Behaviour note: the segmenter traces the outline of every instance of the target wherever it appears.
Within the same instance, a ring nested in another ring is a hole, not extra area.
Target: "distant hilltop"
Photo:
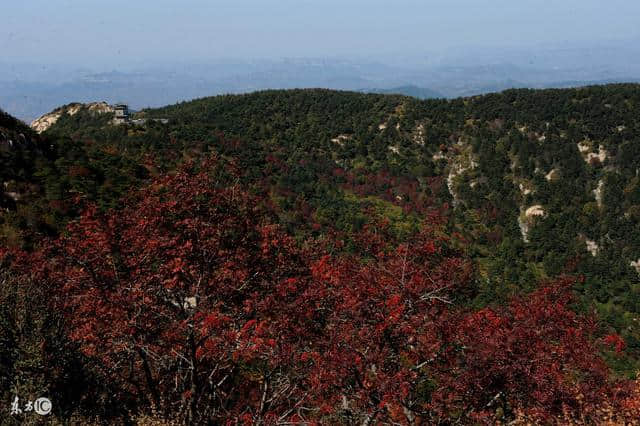
[[[86,109],[96,114],[111,113],[115,113],[115,108],[105,102],[95,102],[91,103],[73,103],[57,108],[33,121],[30,125],[32,129],[38,133],[41,133],[47,130],[61,118],[65,114],[72,116],[76,114],[83,109]]]
[[[112,124],[118,125],[125,124],[143,125],[149,120],[144,118],[132,119],[131,111],[126,104],[119,104],[111,105],[103,101],[104,102],[81,103],[73,103],[57,108],[33,121],[29,126],[38,133],[44,132],[52,126],[64,115],[72,116],[81,111],[85,110],[93,114],[100,114],[111,113],[115,115]],[[162,118],[150,119],[155,122],[159,122],[163,124],[167,124],[169,120]]]

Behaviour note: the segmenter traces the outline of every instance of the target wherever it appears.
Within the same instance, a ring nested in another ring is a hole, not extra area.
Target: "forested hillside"
[[[199,422],[232,419],[248,422],[317,421],[328,423],[394,421],[402,423],[569,419],[599,421],[604,412],[633,416],[639,402],[631,381],[640,367],[640,85],[611,85],[563,90],[519,90],[455,100],[420,100],[404,96],[313,90],[272,91],[201,99],[138,113],[138,118],[167,118],[169,123],[112,126],[110,114],[96,115],[87,108],[62,116],[40,137],[3,113],[0,138],[4,198],[0,238],[4,247],[3,304],[24,300],[8,283],[50,288],[55,309],[49,310],[45,295],[33,305],[65,325],[59,329],[32,318],[38,329],[25,341],[12,333],[2,359],[4,370],[21,378],[20,386],[63,389],[68,378],[80,375],[86,387],[98,383],[75,414],[89,415],[92,401],[101,400],[102,419],[158,408],[163,415]],[[44,378],[20,364],[20,357],[46,362],[36,346],[45,341],[55,354],[73,353],[72,362],[55,356],[45,360],[58,375]],[[6,308],[0,321],[3,327],[20,326],[21,315]],[[60,418],[71,416],[79,394],[69,394]]]
[[[408,226],[412,216],[427,207],[441,208],[447,202],[452,226],[469,240],[470,255],[475,259],[483,289],[482,303],[491,303],[543,279],[563,273],[576,273],[585,275],[582,291],[620,330],[634,329],[625,335],[631,348],[637,348],[635,322],[628,313],[638,313],[638,272],[632,264],[640,260],[640,179],[637,175],[640,155],[640,88],[634,85],[614,85],[580,89],[535,91],[518,90],[466,99],[421,101],[398,96],[367,95],[319,90],[259,92],[251,95],[214,97],[143,112],[146,116],[171,118],[169,127],[125,128],[86,126],[79,120],[58,123],[51,131],[115,150],[118,157],[133,158],[140,163],[144,156],[153,156],[157,168],[170,169],[177,160],[176,151],[188,158],[210,149],[239,157],[253,182],[268,188],[281,209],[282,221],[295,233],[315,223],[352,231],[365,222],[360,208],[371,204],[388,211],[401,206],[407,217],[399,220]]]
[[[451,226],[466,238],[471,257],[476,261],[481,288],[480,303],[493,303],[522,290],[529,290],[534,282],[563,273],[576,273],[586,277],[579,289],[611,323],[623,330],[630,348],[639,349],[635,316],[640,311],[637,262],[640,258],[640,181],[638,176],[640,152],[640,87],[631,84],[564,90],[518,90],[466,99],[419,101],[407,98],[371,96],[319,91],[268,92],[240,97],[203,99],[147,113],[170,117],[177,134],[206,139],[205,132],[216,131],[241,140],[261,141],[260,147],[284,163],[285,173],[280,186],[292,190],[289,202],[300,196],[316,208],[314,219],[337,224],[350,210],[347,206],[340,215],[335,204],[312,193],[326,175],[345,192],[339,198],[375,195],[412,213],[429,206],[450,205]]]

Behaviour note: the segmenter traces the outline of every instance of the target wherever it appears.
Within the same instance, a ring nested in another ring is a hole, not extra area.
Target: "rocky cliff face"
[[[114,109],[110,105],[105,102],[95,102],[86,104],[78,103],[73,103],[56,109],[38,118],[31,123],[31,128],[38,133],[41,133],[47,130],[54,124],[65,114],[73,116],[81,110],[86,109],[96,114],[109,113],[113,113]]]

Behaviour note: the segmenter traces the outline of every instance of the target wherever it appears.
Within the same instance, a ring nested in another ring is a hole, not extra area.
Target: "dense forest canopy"
[[[1,381],[7,395],[20,389],[62,389],[73,376],[89,387],[102,382],[73,413],[79,394],[68,393],[58,416],[87,415],[99,399],[102,419],[156,409],[160,415],[195,422],[227,420],[272,423],[283,421],[429,423],[454,419],[465,422],[522,419],[596,419],[605,412],[631,416],[637,404],[632,380],[640,366],[640,85],[613,85],[561,90],[519,90],[455,100],[420,100],[404,96],[315,90],[270,91],[205,98],[137,113],[137,118],[163,118],[169,121],[113,126],[111,114],[96,114],[88,109],[64,115],[41,136],[2,112],[0,125],[1,213],[3,328],[37,325],[27,337],[7,333]],[[8,309],[40,285],[55,296],[49,302],[43,293],[30,308]],[[45,363],[60,374],[54,378],[36,374],[23,365],[24,359]],[[35,347],[44,342],[51,347],[51,358]]]

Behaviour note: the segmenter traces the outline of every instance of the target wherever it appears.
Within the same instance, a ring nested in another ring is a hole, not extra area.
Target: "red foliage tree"
[[[173,176],[163,178],[130,199],[127,207],[104,217],[91,208],[69,227],[67,234],[39,253],[40,277],[56,292],[56,307],[66,312],[68,332],[90,358],[96,359],[106,378],[121,383],[123,391],[142,400],[146,399],[164,413],[176,413],[187,421],[203,418],[222,418],[249,412],[258,419],[279,403],[290,405],[286,400],[293,394],[283,381],[281,389],[273,385],[279,370],[286,368],[289,348],[283,342],[289,334],[281,333],[288,325],[285,312],[275,306],[279,294],[296,285],[296,276],[300,275],[301,255],[291,240],[265,221],[259,206],[261,201],[234,186],[220,187],[209,173],[182,171]],[[269,390],[262,392],[261,386],[271,380]],[[283,318],[280,322],[271,321],[274,316]]]
[[[518,412],[538,421],[544,421],[567,412],[595,413],[595,407],[609,396],[608,369],[599,355],[594,337],[597,333],[596,323],[574,313],[569,307],[571,300],[570,280],[565,279],[545,286],[527,297],[514,299],[509,306],[501,309],[486,309],[466,315],[456,330],[445,371],[438,379],[439,388],[433,397],[443,408],[450,404],[458,405],[478,419],[492,419],[497,410],[500,415]]]
[[[364,263],[355,259],[332,260],[325,257],[313,266],[314,280],[326,283],[328,296],[322,302],[330,304],[325,315],[324,339],[316,343],[316,348],[305,354],[303,360],[309,360],[311,369],[310,382],[314,391],[315,405],[354,421],[368,423],[382,421],[413,422],[420,414],[426,403],[419,394],[430,379],[424,372],[427,366],[435,362],[442,352],[456,320],[450,311],[455,295],[463,295],[471,274],[470,264],[449,252],[444,244],[447,240],[434,237],[437,228],[429,228],[410,243],[390,249],[381,234],[368,233],[366,240],[366,250],[372,257]]]
[[[331,304],[326,316],[325,337],[304,357],[312,366],[310,379],[316,406],[359,422],[436,423],[447,419],[494,422],[522,416],[533,421],[548,421],[570,415],[596,420],[603,402],[613,403],[607,367],[598,353],[597,323],[575,313],[570,309],[572,280],[564,279],[547,285],[525,298],[514,299],[508,307],[470,312],[454,301],[468,299],[472,266],[447,249],[448,237],[436,238],[438,227],[429,227],[414,241],[389,251],[384,236],[371,234],[366,237],[367,251],[374,257],[363,264],[354,259],[336,260],[323,259],[313,266],[314,280],[327,283],[328,296],[322,302]],[[608,336],[603,343],[616,346],[620,341]]]
[[[355,254],[332,256],[311,243],[303,249],[271,223],[263,201],[235,185],[221,184],[214,161],[163,178],[128,198],[123,209],[104,215],[90,208],[65,234],[30,257],[32,276],[52,290],[53,307],[66,315],[65,329],[107,381],[117,383],[123,396],[136,400],[141,409],[153,404],[162,414],[190,423],[213,422],[278,424],[283,422],[362,423],[393,422],[401,424],[496,421],[519,417],[540,421],[580,415],[595,422],[602,403],[637,411],[637,394],[632,386],[609,387],[606,368],[598,353],[598,343],[620,349],[622,344],[614,335],[598,339],[596,324],[570,310],[570,281],[562,280],[501,308],[488,308],[475,312],[465,306],[473,291],[473,265],[451,249],[442,221],[435,215],[428,216],[420,233],[404,243],[395,243],[383,224],[369,227],[356,237]]]

